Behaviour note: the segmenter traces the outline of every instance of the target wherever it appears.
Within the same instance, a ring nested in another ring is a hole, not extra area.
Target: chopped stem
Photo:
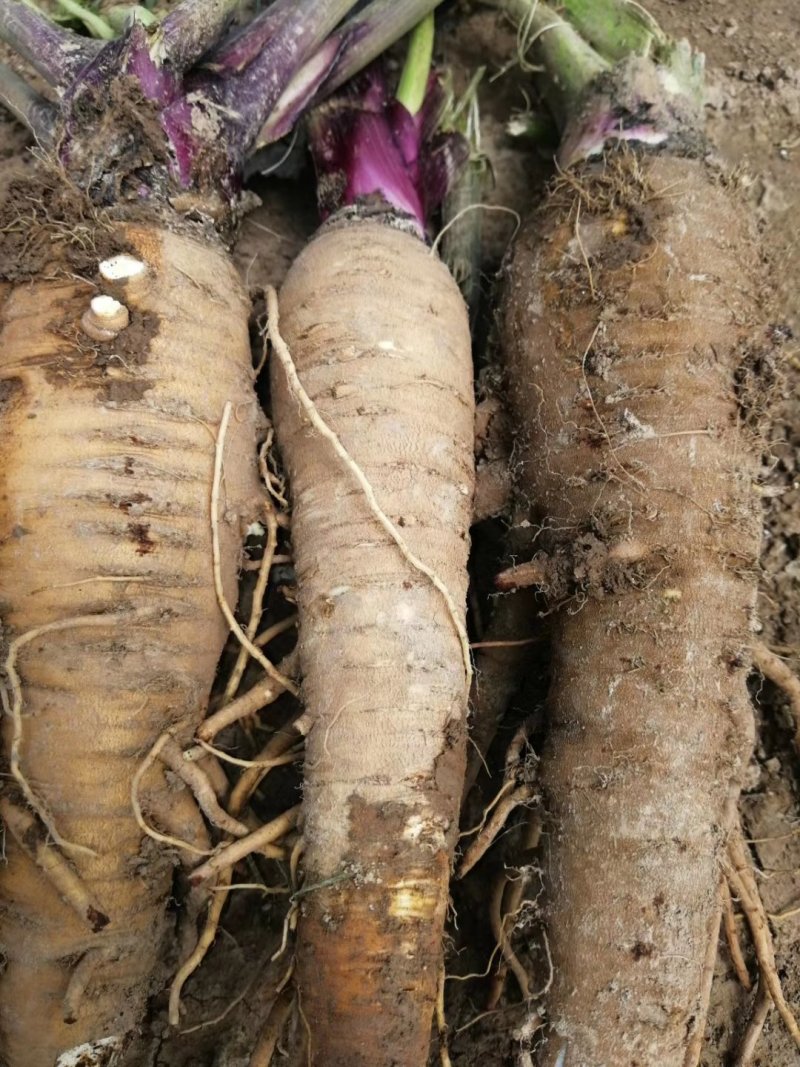
[[[534,144],[547,144],[553,141],[554,135],[554,127],[551,119],[546,114],[529,110],[513,113],[506,124],[506,131],[511,137],[524,139]]]
[[[535,42],[535,53],[546,73],[544,91],[563,135],[559,156],[561,166],[599,153],[608,140],[627,140],[658,145],[676,134],[686,141],[703,137],[704,58],[685,41],[675,42],[663,32],[636,0],[562,0],[561,5],[574,27],[538,0],[485,0],[509,14],[520,27],[521,52]],[[613,78],[602,80],[598,75],[614,70]],[[598,50],[588,45],[579,34],[585,35]]]
[[[634,0],[561,0],[561,8],[568,19],[576,28],[603,57],[612,61],[619,60],[630,54],[649,55],[654,44],[662,46],[666,45],[666,38],[652,16]]]
[[[0,0],[0,38],[27,61],[51,85],[63,90],[73,83],[79,73],[97,54],[102,46],[99,42],[80,37],[54,24],[39,12],[15,0]]]
[[[155,60],[169,63],[175,71],[183,71],[189,68],[218,38],[223,29],[239,5],[240,0],[182,0],[164,19],[154,37],[151,54]]]
[[[290,14],[293,0],[276,0],[269,7],[262,11],[245,25],[231,32],[210,50],[204,61],[204,66],[220,71],[229,69],[240,70],[255,58],[284,22]]]
[[[0,100],[16,118],[30,129],[40,144],[47,145],[51,142],[55,119],[55,107],[31,87],[27,82],[8,66],[0,62]]]
[[[111,25],[102,17],[89,10],[75,0],[56,0],[60,7],[66,12],[81,22],[94,37],[101,40],[113,40],[116,35]]]
[[[422,106],[426,95],[432,62],[435,28],[434,14],[431,12],[415,27],[410,36],[406,59],[395,96],[397,101],[404,106],[411,115],[416,115]]]
[[[236,117],[229,127],[231,157],[241,159],[255,140],[268,115],[272,112],[290,81],[328,37],[342,18],[355,6],[356,0],[295,0],[290,13],[260,53],[237,75],[231,75],[219,84],[219,102]]]
[[[323,88],[323,95],[331,93],[360,71],[392,44],[419,23],[426,15],[437,7],[441,0],[374,0],[355,17],[347,22],[340,32],[345,46]]]
[[[360,71],[431,12],[441,0],[374,0],[358,14],[347,21],[329,37],[296,73],[259,133],[258,145],[267,144],[279,139],[290,131],[302,110],[313,101],[319,102]]]

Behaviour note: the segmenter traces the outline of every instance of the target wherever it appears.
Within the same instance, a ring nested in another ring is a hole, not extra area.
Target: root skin
[[[553,1067],[561,1051],[583,1067],[637,1063],[682,1067],[693,1022],[703,1015],[707,944],[717,909],[717,873],[752,744],[752,720],[746,689],[750,621],[756,595],[760,518],[754,485],[760,448],[753,425],[759,398],[736,393],[748,358],[767,342],[756,326],[761,267],[743,212],[697,161],[624,152],[570,174],[524,228],[508,271],[500,325],[516,415],[522,426],[520,490],[529,503],[537,557],[550,562],[545,591],[564,606],[554,617],[549,740],[542,753],[541,780],[548,820],[544,903],[555,976],[546,1004],[551,1029],[538,1062]]]
[[[172,728],[177,745],[186,746],[201,721],[227,630],[212,582],[210,501],[216,429],[227,401],[237,412],[227,438],[223,501],[219,521],[223,582],[229,603],[235,603],[243,531],[262,505],[255,452],[260,416],[253,392],[246,298],[228,258],[212,245],[150,227],[119,227],[119,248],[149,264],[146,277],[118,294],[130,311],[130,322],[111,342],[95,343],[78,326],[92,296],[104,288],[99,274],[85,283],[55,261],[45,280],[4,287],[0,309],[0,561],[2,622],[18,645],[15,665],[22,691],[19,769],[61,837],[81,847],[64,853],[77,878],[112,921],[95,934],[11,833],[7,835],[7,861],[0,870],[4,952],[9,962],[0,980],[0,1059],[17,1067],[42,1067],[84,1042],[121,1041],[138,1023],[154,985],[166,935],[174,855],[144,836],[131,811],[131,781],[157,736]],[[170,806],[159,767],[151,767],[141,780],[142,794],[157,809]],[[96,625],[55,628],[54,623],[95,616]],[[13,739],[7,722],[4,739],[7,753]],[[39,629],[41,635],[23,643],[18,639]],[[75,1022],[64,1023],[64,1004]]]
[[[310,719],[304,782],[304,880],[297,943],[297,979],[301,1005],[310,1026],[310,1061],[317,1067],[377,1067],[425,1062],[437,989],[448,882],[464,771],[467,686],[464,641],[467,549],[473,487],[473,393],[468,320],[458,289],[441,263],[412,235],[373,221],[325,226],[294,264],[280,295],[281,332],[298,378],[319,416],[339,440],[339,449],[312,424],[280,359],[271,361],[274,424],[289,476],[293,504],[292,535],[299,594],[299,647],[305,703]]]

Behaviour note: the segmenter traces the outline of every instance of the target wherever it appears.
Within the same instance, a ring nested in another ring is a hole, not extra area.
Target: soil
[[[800,9],[797,0],[649,0],[647,5],[669,33],[689,36],[706,53],[708,65],[708,130],[724,167],[735,172],[759,222],[774,278],[769,319],[782,343],[785,378],[764,460],[764,546],[760,613],[761,639],[800,672],[800,349],[800,244],[794,224],[800,205]],[[284,907],[280,897],[265,897],[254,913],[250,894],[234,892],[213,951],[186,990],[184,1032],[178,1035],[166,1027],[163,998],[153,1003],[152,1023],[132,1054],[131,1063],[167,1067],[245,1067],[268,992],[286,971],[287,955],[268,963],[280,940]],[[517,67],[492,80],[515,50],[515,35],[491,12],[467,5],[446,15],[440,46],[462,85],[467,72],[484,63],[488,67],[481,92],[483,149],[490,158],[494,179],[487,201],[524,215],[541,194],[551,169],[548,149],[528,146],[506,135],[504,124],[511,110],[527,107],[528,76]],[[777,913],[800,906],[800,763],[792,744],[793,727],[784,696],[754,674],[752,692],[759,739],[741,809],[767,911]],[[494,881],[509,856],[524,868],[530,902],[518,913],[514,943],[535,946],[521,959],[532,972],[532,988],[548,974],[536,922],[537,866],[517,833],[493,849],[455,891],[449,971],[457,975],[486,974],[494,940],[488,925],[487,904]],[[254,297],[267,284],[279,285],[291,262],[317,223],[308,168],[297,182],[269,176],[251,183],[263,203],[244,219],[235,253],[237,263]],[[480,977],[447,984],[452,1067],[527,1067],[527,1015],[512,977],[496,1009],[483,1018],[491,979]],[[737,981],[723,941],[717,959],[702,1067],[727,1067],[754,1000]],[[498,766],[516,724],[541,704],[546,678],[546,655],[537,644],[526,656],[531,669],[511,705],[508,720],[488,761]],[[797,914],[773,922],[777,963],[788,1002],[800,1006],[800,909]],[[516,224],[512,215],[488,212],[483,221],[483,272],[486,296]],[[769,1015],[753,1062],[756,1067],[794,1067],[800,1055],[774,1012]],[[11,175],[30,166],[25,133],[0,109],[0,196],[4,195]],[[259,802],[258,816],[266,819],[286,807],[297,788],[297,778],[281,770]],[[483,559],[498,560],[500,532],[490,521],[476,529],[476,546]],[[465,823],[472,825],[490,791],[486,779],[466,806]],[[745,932],[741,938],[752,977],[757,972]],[[481,600],[486,580],[475,583]],[[479,365],[487,362],[487,352],[479,350]]]

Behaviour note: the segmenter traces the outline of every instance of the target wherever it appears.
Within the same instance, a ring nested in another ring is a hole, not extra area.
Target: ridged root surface
[[[279,361],[272,359],[273,413],[292,491],[294,551],[298,577],[303,694],[313,723],[308,741],[304,789],[305,884],[296,946],[300,1003],[310,1028],[311,1059],[319,1067],[418,1067],[426,1062],[442,952],[442,936],[464,766],[467,690],[464,659],[456,625],[464,626],[469,526],[473,485],[473,403],[469,329],[460,293],[445,268],[416,237],[372,220],[325,227],[295,262],[281,293],[282,330],[305,390],[372,486],[377,502],[414,554],[442,580],[454,603],[458,624],[431,580],[412,565],[377,520],[353,474],[303,414]]]
[[[221,570],[227,599],[234,605],[243,528],[258,515],[259,492],[255,462],[259,416],[253,392],[246,300],[232,267],[215,247],[156,229],[128,227],[119,230],[120,246],[148,264],[146,280],[127,283],[113,293],[130,309],[130,325],[113,340],[98,343],[82,332],[81,319],[102,280],[82,281],[55,269],[47,280],[0,286],[0,597],[6,652],[18,640],[15,667],[20,679],[19,770],[58,834],[84,851],[54,845],[11,778],[5,778],[24,851],[6,827],[6,860],[0,868],[0,936],[6,964],[0,983],[0,1056],[8,1067],[51,1067],[62,1052],[86,1044],[84,1064],[109,1063],[143,1015],[146,998],[162,980],[174,856],[143,833],[133,816],[132,777],[160,733],[174,726],[179,741],[188,739],[202,718],[227,629],[213,588],[210,504],[216,437],[226,401],[234,408],[225,448],[220,514]],[[39,836],[44,864],[59,856],[93,903],[84,915],[28,855]],[[142,781],[143,807],[149,795],[163,809],[173,807],[164,773],[157,765]],[[12,754],[13,723],[5,718],[5,759]]]

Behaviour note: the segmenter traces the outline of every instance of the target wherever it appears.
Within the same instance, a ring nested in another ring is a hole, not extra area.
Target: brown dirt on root
[[[800,32],[800,9],[789,3],[750,4],[744,0],[653,0],[647,5],[671,34],[690,35],[707,54],[709,74],[708,130],[722,173],[732,174],[748,209],[754,211],[775,278],[772,328],[779,346],[776,365],[765,366],[759,353],[746,362],[741,398],[758,424],[765,391],[779,394],[764,454],[765,534],[760,606],[761,637],[800,671],[800,362],[795,334],[800,326],[800,244],[793,221],[800,206],[800,68],[796,61]],[[792,729],[784,696],[755,676],[752,689],[759,741],[740,808],[754,857],[765,873],[759,881],[767,910],[776,914],[800,902],[800,796],[798,792],[799,762],[791,743]],[[488,981],[457,982],[461,994],[451,1001],[451,1026],[474,1024],[454,1037],[451,1054],[455,1067],[488,1064],[517,1067],[528,1036],[517,990],[511,978],[497,1012],[479,1020],[487,1004]],[[519,865],[527,859],[514,844],[520,837],[513,830],[487,861],[484,877],[469,880],[458,900],[460,934],[450,967],[459,973],[483,970],[495,943],[487,923],[487,892],[504,861]],[[753,997],[738,986],[726,947],[721,940],[701,1067],[726,1067],[750,1013]],[[773,922],[777,962],[788,1002],[800,1005],[800,915]],[[754,1067],[792,1067],[799,1062],[797,1050],[774,1011],[769,1016],[753,1062]],[[548,972],[536,934],[535,907],[512,922],[515,944],[534,984],[546,982]],[[523,168],[526,153],[495,126],[491,115],[483,119],[484,147],[499,169],[512,156],[504,174],[515,175]],[[482,49],[482,61],[495,59],[496,32],[488,30],[485,13],[466,18],[460,36],[474,41],[461,54],[469,56]],[[505,203],[524,214],[530,204],[526,177],[505,185]],[[530,707],[544,699],[546,677],[511,708]],[[752,978],[756,975],[752,950],[745,934],[743,941]],[[510,73],[498,83],[522,84],[518,74]],[[508,741],[508,731],[498,739],[499,757]]]
[[[800,330],[800,241],[794,221],[800,208],[800,6],[772,0],[756,6],[744,0],[684,0],[680,3],[654,0],[649,6],[671,32],[691,35],[708,59],[710,88],[707,112],[709,134],[725,163],[736,167],[739,187],[756,216],[774,272],[774,330],[783,341],[779,351],[780,399],[774,411],[770,439],[763,453],[767,476],[764,487],[765,518],[759,617],[763,630],[759,636],[800,673],[800,382],[797,335]],[[754,859],[765,874],[758,881],[767,911],[776,915],[800,903],[800,761],[791,743],[792,730],[785,697],[755,675],[752,686],[758,740],[747,789],[740,806]],[[754,995],[743,991],[735,979],[724,943],[718,958],[702,1067],[725,1067],[750,1013]],[[797,1012],[800,997],[800,915],[772,922],[777,964],[787,1000]],[[800,1055],[774,1010],[769,1015],[753,1061],[754,1067],[795,1067]],[[743,938],[751,975],[756,975],[749,940]],[[754,373],[762,378],[770,371],[755,364]]]
[[[82,330],[81,319],[95,290],[87,286],[86,290],[73,295],[64,305],[61,320],[52,324],[52,332],[67,341],[68,345],[59,349],[55,359],[51,353],[43,353],[42,360],[47,362],[46,379],[54,384],[62,383],[93,390],[101,402],[122,403],[139,400],[152,387],[144,368],[147,361],[150,341],[158,332],[159,321],[157,316],[132,309],[130,324],[112,340],[100,342],[91,338]]]

